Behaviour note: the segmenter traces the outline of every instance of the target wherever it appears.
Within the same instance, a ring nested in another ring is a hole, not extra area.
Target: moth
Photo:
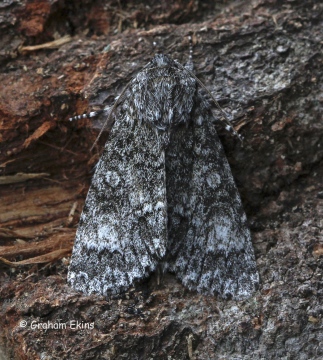
[[[96,293],[107,296],[124,292],[131,286],[149,276],[160,265],[165,269],[174,273],[184,286],[204,294],[214,295],[224,298],[242,299],[250,296],[258,287],[259,279],[247,219],[228,162],[212,121],[212,112],[209,103],[200,93],[197,85],[199,81],[192,72],[189,65],[185,67],[167,55],[157,54],[130,82],[111,110],[106,112],[107,119],[114,113],[115,121],[101,157],[96,168],[79,223],[68,273],[68,282],[75,289],[87,294]]]

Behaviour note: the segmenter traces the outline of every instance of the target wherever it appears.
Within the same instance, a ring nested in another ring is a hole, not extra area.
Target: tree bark
[[[273,1],[269,0],[212,2],[184,1],[160,3],[145,1],[124,4],[118,1],[7,1],[0,5],[0,186],[0,265],[1,341],[5,359],[302,359],[323,359],[322,337],[323,292],[322,271],[323,265],[322,204],[323,152],[322,85],[323,4],[319,1]],[[69,122],[69,117],[89,111],[95,106],[113,102],[132,77],[158,52],[167,53],[184,64],[189,54],[188,34],[193,36],[195,73],[232,117],[235,128],[244,137],[243,146],[233,136],[218,128],[249,219],[261,282],[260,290],[246,301],[225,301],[188,291],[170,274],[152,276],[150,280],[131,290],[120,299],[107,299],[97,295],[85,296],[71,289],[66,282],[67,267],[78,221],[96,161],[108,136],[107,131],[93,151],[89,151],[99,131],[87,120]]]

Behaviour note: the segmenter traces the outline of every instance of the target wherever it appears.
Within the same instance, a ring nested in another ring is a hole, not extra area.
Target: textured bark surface
[[[323,358],[323,281],[323,219],[322,161],[323,151],[323,81],[322,77],[323,7],[321,1],[259,1],[247,2],[229,1],[215,4],[191,1],[168,2],[160,4],[150,1],[124,5],[117,1],[6,1],[0,5],[0,255],[3,259],[0,265],[0,315],[1,343],[7,359],[312,359]],[[131,78],[158,52],[167,53],[184,64],[188,56],[188,33],[193,33],[195,73],[232,116],[235,127],[245,139],[243,145],[219,128],[219,131],[249,219],[261,282],[261,290],[245,302],[224,301],[187,291],[170,273],[159,280],[157,274],[140,287],[131,290],[121,299],[107,299],[97,296],[83,296],[66,285],[67,267],[77,224],[95,165],[106,136],[94,150],[90,151],[97,133],[86,119],[72,124],[68,117],[91,110],[91,104],[111,103]],[[62,328],[45,330],[49,323]]]

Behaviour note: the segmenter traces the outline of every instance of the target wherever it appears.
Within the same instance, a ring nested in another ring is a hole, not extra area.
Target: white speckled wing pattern
[[[79,224],[68,274],[68,281],[76,289],[85,293],[116,294],[126,290],[137,281],[146,277],[155,270],[158,263],[162,263],[176,274],[185,286],[205,294],[211,294],[226,298],[242,299],[249,296],[256,290],[259,280],[249,231],[238,191],[236,187],[220,141],[211,122],[211,112],[208,105],[198,93],[195,79],[179,63],[164,55],[156,55],[131,82],[121,101],[113,128],[95,172]]]
[[[206,111],[203,117],[188,126],[183,126],[172,133],[171,141],[166,153],[166,169],[168,212],[168,229],[169,233],[167,249],[168,266],[187,287],[204,294],[217,295],[223,298],[242,299],[248,297],[257,289],[259,281],[251,239],[247,221],[235,183],[221,143]],[[196,114],[195,120],[203,114]],[[198,109],[204,108],[202,104]]]
[[[121,121],[116,121],[96,169],[79,224],[68,274],[68,281],[77,290],[87,293],[98,293],[106,295],[119,293],[126,290],[137,280],[147,277],[165,255],[167,234],[167,212],[165,178],[165,164],[164,151],[155,131],[151,127],[128,123],[124,117]]]

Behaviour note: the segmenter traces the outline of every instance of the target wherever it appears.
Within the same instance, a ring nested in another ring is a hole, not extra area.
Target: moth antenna
[[[117,106],[123,99],[126,92],[133,78],[127,83],[127,84],[116,101],[115,102],[110,111],[108,116],[101,129],[99,133],[90,150],[91,151],[93,150],[103,132],[107,125],[110,121],[112,114],[115,110]],[[111,124],[112,127],[113,123],[113,121]]]
[[[189,57],[187,62],[185,66],[185,69],[192,71],[193,71],[194,67],[193,58],[193,45],[192,36],[190,35],[188,36],[189,44]]]
[[[86,113],[72,117],[69,118],[69,121],[74,121],[82,119],[96,117],[100,115],[104,112],[103,108],[102,110],[99,110],[88,113]]]
[[[179,62],[179,66],[183,69],[187,71],[209,95],[217,107],[224,117],[224,121],[222,121],[226,124],[225,129],[230,132],[232,132],[242,143],[243,137],[237,133],[234,129],[231,124],[228,116],[224,110],[221,107],[218,102],[214,97],[212,94],[202,82],[203,81],[199,80],[193,72],[194,65],[193,60],[193,45],[192,36],[190,35],[188,36],[189,44],[189,59],[186,65],[182,66]]]
[[[215,104],[216,106],[224,117],[224,118],[223,122],[226,124],[225,128],[227,131],[231,131],[234,135],[238,137],[238,138],[241,142],[243,141],[242,136],[239,135],[232,126],[229,119],[228,115],[226,113],[221,107],[218,102],[212,94],[202,82],[201,80],[196,77],[194,73],[185,67],[184,67],[180,64],[179,64],[182,69],[188,72],[198,83],[209,95]]]

